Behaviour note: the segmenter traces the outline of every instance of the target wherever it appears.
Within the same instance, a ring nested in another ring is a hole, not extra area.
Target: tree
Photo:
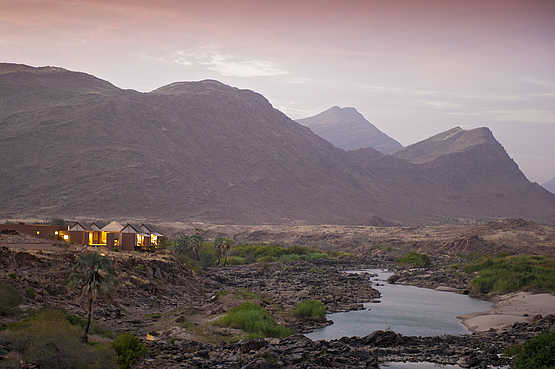
[[[94,252],[87,252],[81,254],[70,276],[70,284],[81,289],[81,298],[86,301],[87,317],[87,321],[82,339],[84,343],[88,341],[88,334],[90,327],[93,314],[93,306],[96,299],[99,294],[110,295],[117,282],[114,276],[111,260],[107,257]]]
[[[219,237],[215,239],[214,244],[215,248],[217,251],[218,261],[218,265],[223,265],[224,267],[227,263],[227,259],[230,251],[233,245],[233,241],[231,240],[232,239]]]
[[[197,232],[197,233],[189,237],[191,251],[194,259],[198,261],[200,260],[200,250],[202,246],[203,241],[203,237]]]

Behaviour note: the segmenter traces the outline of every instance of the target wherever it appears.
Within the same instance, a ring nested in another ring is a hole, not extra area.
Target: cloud
[[[223,76],[230,77],[262,77],[283,75],[289,73],[273,62],[265,60],[237,57],[230,54],[220,52],[214,49],[206,48],[201,48],[193,50],[180,50],[176,51],[172,58],[172,62],[186,66],[198,65],[206,67],[209,70],[214,71]]]
[[[555,113],[554,111],[535,109],[515,109],[513,110],[494,110],[490,111],[494,116],[497,121],[510,122],[542,123],[555,123]]]
[[[437,109],[453,109],[460,108],[460,105],[455,103],[444,101],[434,100],[432,101],[425,101],[424,103],[426,106],[430,106]]]

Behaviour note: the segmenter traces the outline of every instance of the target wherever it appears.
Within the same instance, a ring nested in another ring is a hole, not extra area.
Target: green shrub
[[[130,369],[135,362],[146,354],[147,350],[140,340],[132,334],[121,334],[112,342],[112,346],[117,354],[117,362],[120,369]]]
[[[317,300],[308,300],[301,302],[297,303],[293,311],[294,315],[301,318],[306,319],[312,319],[321,321],[325,319],[325,306],[321,301]]]
[[[469,264],[464,267],[464,271],[468,273],[477,272],[478,274],[471,282],[470,288],[473,294],[500,294],[522,290],[528,290],[536,292],[555,292],[555,257],[531,256],[522,255],[520,256],[511,256],[483,257],[479,259],[475,263]]]
[[[1,283],[0,286],[0,315],[7,315],[15,312],[18,306],[21,302],[21,297],[18,290],[14,285]]]
[[[410,252],[398,259],[399,264],[406,264],[419,267],[422,267],[430,265],[430,259],[428,255],[414,252]]]
[[[236,256],[229,256],[227,260],[229,265],[241,265],[246,264],[246,260],[244,257]]]
[[[346,253],[333,252],[326,252],[306,247],[301,246],[283,247],[275,245],[238,245],[231,250],[231,257],[229,258],[239,257],[241,261],[247,264],[258,262],[292,262],[300,260],[308,260],[325,259],[343,257]]]
[[[31,287],[29,287],[25,289],[25,295],[29,298],[33,299],[34,298],[36,294],[34,289]]]
[[[203,269],[217,265],[218,259],[216,255],[215,249],[213,245],[208,243],[204,243],[201,247],[199,254],[199,256],[200,262],[199,260],[200,265]]]
[[[82,332],[79,326],[70,324],[64,311],[47,310],[32,314],[25,320],[11,324],[1,334],[10,344],[10,349],[21,354],[25,362],[32,363],[41,368],[55,368],[59,369],[72,368],[88,368],[93,369],[116,368],[116,356],[114,351],[108,346],[100,344],[92,345],[86,344],[81,341]]]
[[[517,351],[516,356],[513,361],[513,368],[518,369],[551,369],[555,368],[555,332],[550,332],[546,331],[535,337],[530,339],[523,345],[521,349]]]
[[[213,324],[220,326],[241,329],[249,333],[250,333],[249,338],[262,337],[285,337],[291,334],[291,330],[284,326],[278,325],[264,308],[258,304],[250,302],[246,302],[228,311],[223,317],[221,317]]]

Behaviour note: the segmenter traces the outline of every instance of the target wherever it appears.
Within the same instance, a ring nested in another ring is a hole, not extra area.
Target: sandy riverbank
[[[517,322],[530,322],[538,314],[545,316],[551,314],[555,314],[555,296],[550,294],[533,294],[526,292],[518,292],[497,297],[493,299],[494,304],[491,310],[487,312],[480,312],[462,315],[458,317],[462,322],[470,331],[475,332],[486,331],[492,328],[498,330],[508,327]]]

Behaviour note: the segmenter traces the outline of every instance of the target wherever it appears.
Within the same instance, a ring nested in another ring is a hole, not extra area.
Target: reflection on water
[[[378,280],[385,285],[376,287],[381,293],[381,302],[363,304],[367,310],[354,311],[328,314],[327,318],[335,323],[306,335],[313,340],[329,339],[335,339],[346,336],[365,336],[376,330],[385,330],[389,329],[404,335],[427,336],[435,336],[445,334],[462,334],[469,333],[456,317],[463,314],[490,310],[491,302],[475,299],[459,294],[409,286],[390,284],[383,282],[393,273],[388,273],[381,270],[367,270],[367,272],[378,274],[374,281]]]

